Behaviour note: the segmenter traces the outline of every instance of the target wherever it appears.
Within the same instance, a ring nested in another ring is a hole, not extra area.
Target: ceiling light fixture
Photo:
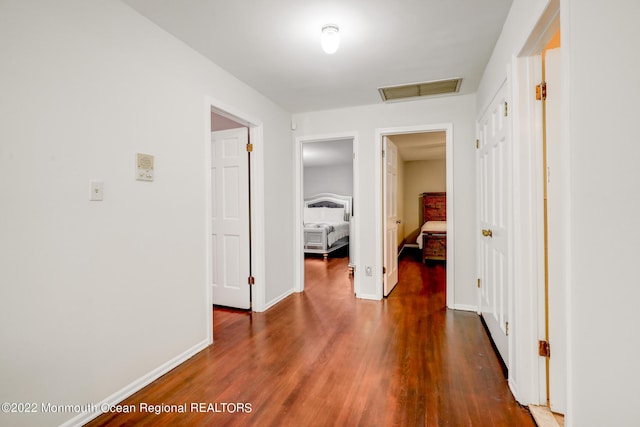
[[[334,24],[327,24],[322,27],[321,40],[322,49],[328,54],[332,54],[337,51],[340,43],[339,32],[339,27]]]

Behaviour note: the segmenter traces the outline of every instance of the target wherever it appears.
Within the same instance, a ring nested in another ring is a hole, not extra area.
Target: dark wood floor
[[[214,344],[122,403],[139,408],[140,404],[187,404],[187,413],[102,415],[88,425],[95,426],[148,426],[171,425],[261,426],[535,426],[527,410],[519,406],[510,394],[499,363],[476,314],[445,309],[445,266],[441,263],[425,265],[406,256],[400,263],[399,284],[389,297],[381,302],[354,299],[352,280],[348,277],[346,258],[306,259],[306,292],[293,295],[265,313],[241,313],[220,309],[214,309]],[[202,407],[219,412],[199,413],[192,411],[191,403],[212,404]]]

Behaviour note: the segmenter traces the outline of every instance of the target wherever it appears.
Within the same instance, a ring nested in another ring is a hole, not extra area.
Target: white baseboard
[[[473,305],[458,304],[454,304],[454,305],[452,308],[455,310],[468,311],[477,312],[477,306]]]
[[[360,299],[381,301],[381,299],[378,295],[372,294],[357,294],[356,297]]]
[[[270,308],[274,306],[295,292],[291,289],[285,292],[279,296],[266,303],[263,311],[265,311]]]
[[[179,355],[143,376],[108,397],[95,405],[96,410],[91,412],[85,412],[81,413],[59,426],[62,427],[81,426],[99,416],[103,413],[100,408],[117,404],[148,385],[179,365],[189,359],[209,345],[208,340],[205,339]]]

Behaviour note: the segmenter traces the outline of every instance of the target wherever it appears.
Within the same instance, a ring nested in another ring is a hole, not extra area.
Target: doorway
[[[522,287],[516,299],[515,321],[521,326],[514,342],[526,356],[518,358],[518,388],[523,391],[519,399],[523,403],[539,405],[556,413],[564,413],[568,391],[566,387],[567,371],[566,361],[568,333],[566,314],[571,304],[566,297],[570,273],[567,269],[569,233],[569,165],[566,128],[563,123],[566,110],[569,81],[564,80],[562,70],[564,58],[559,38],[560,18],[560,3],[551,0],[541,19],[512,65],[514,104],[514,137],[518,142],[514,147],[514,164],[518,173],[514,174],[514,193],[520,194],[514,207],[515,229],[514,247],[518,249],[515,261],[515,280]]]
[[[251,246],[249,168],[252,149],[250,143],[249,127],[212,111],[211,116],[211,184],[212,198],[211,213],[212,277],[212,296],[214,306],[246,310],[251,309],[252,302],[251,281]]]
[[[206,104],[206,136],[204,153],[206,169],[212,172],[207,175],[205,187],[205,202],[207,207],[206,230],[207,265],[206,298],[208,316],[207,327],[209,342],[213,343],[213,314],[211,309],[214,304],[235,306],[224,302],[220,303],[214,297],[213,285],[227,285],[230,278],[236,278],[231,282],[234,287],[242,286],[246,292],[243,298],[249,301],[249,307],[235,307],[263,312],[265,303],[264,280],[264,201],[263,168],[264,156],[262,147],[263,127],[260,121],[207,97]],[[234,166],[227,169],[227,178],[238,187],[235,200],[228,191],[216,189],[217,185],[214,170],[214,145],[211,137],[217,133],[221,135],[227,133],[235,133],[230,140],[223,138],[218,157],[230,158],[235,154],[244,172]],[[227,204],[225,216],[244,216],[246,220],[237,234],[226,239],[214,223],[217,209]],[[234,262],[234,256],[224,256],[228,249],[229,255],[235,252],[238,257]],[[223,242],[214,242],[219,234]],[[223,245],[222,255],[220,252],[218,243]],[[240,241],[244,239],[241,256]]]
[[[380,298],[388,295],[395,285],[395,273],[387,268],[387,264],[396,265],[399,245],[409,247],[418,245],[416,240],[420,233],[422,218],[419,207],[422,194],[430,189],[439,188],[441,193],[445,191],[446,209],[446,218],[445,257],[447,266],[446,271],[446,307],[454,307],[454,227],[452,129],[452,123],[380,129],[376,129],[376,177],[377,189],[375,193],[376,199],[376,258],[380,263],[382,275],[376,275],[376,287]],[[393,147],[392,152],[399,152],[398,158],[402,160],[396,164],[396,180],[410,189],[399,197],[387,192],[389,185],[385,185],[385,178],[387,174],[386,163],[389,158],[383,151],[384,146]],[[427,173],[444,168],[444,179],[431,177],[425,187],[412,187],[414,177],[425,180],[425,165],[429,165]],[[426,161],[431,163],[414,163],[416,171],[409,167],[405,168],[405,159],[409,163]],[[393,199],[399,208],[393,209]],[[407,171],[411,176],[407,180]],[[399,232],[396,238],[394,230]],[[387,229],[394,229],[390,234]],[[402,203],[397,202],[402,198]]]
[[[413,256],[428,264],[435,262],[446,264],[446,253],[441,253],[425,255],[429,249],[424,244],[423,230],[431,225],[425,223],[435,224],[436,218],[424,217],[424,207],[425,197],[438,193],[441,200],[445,200],[442,196],[446,194],[446,131],[434,131],[421,133],[392,134],[383,136],[383,191],[383,224],[384,258],[383,271],[384,277],[383,296],[387,297],[398,282],[398,258],[402,252],[411,252]],[[433,243],[438,244],[440,253],[447,246],[439,244],[446,238],[446,230],[439,230],[437,234],[425,234],[429,247]],[[438,205],[442,213],[446,213],[446,203]],[[437,218],[440,223],[444,218]]]
[[[293,290],[300,292],[304,291],[305,273],[305,258],[317,257],[326,259],[333,256],[348,257],[348,269],[345,274],[354,274],[354,293],[357,293],[358,280],[354,272],[358,250],[357,227],[358,202],[359,198],[357,179],[357,134],[337,134],[302,137],[296,138],[296,184],[295,195],[296,229],[295,254],[297,259],[295,264],[297,281]]]

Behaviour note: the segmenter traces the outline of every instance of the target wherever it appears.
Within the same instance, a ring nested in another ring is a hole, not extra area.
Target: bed
[[[446,241],[447,235],[446,212],[446,192],[431,192],[422,194],[422,226],[416,242],[422,251],[422,256],[423,262],[429,260],[446,260]]]
[[[305,199],[303,217],[304,254],[321,254],[326,258],[331,253],[349,244],[349,239],[352,214],[352,196],[345,196],[329,193],[322,193]]]

